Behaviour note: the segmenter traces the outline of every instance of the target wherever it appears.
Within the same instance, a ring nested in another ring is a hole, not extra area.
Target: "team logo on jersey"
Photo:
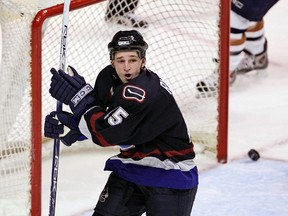
[[[139,101],[137,102],[143,102],[145,98],[145,92],[144,90],[140,88],[135,86],[127,85],[126,87],[125,85],[123,92],[123,97],[126,99]]]
[[[99,201],[101,202],[105,202],[109,195],[108,191],[108,187],[105,187],[101,193],[99,197]]]

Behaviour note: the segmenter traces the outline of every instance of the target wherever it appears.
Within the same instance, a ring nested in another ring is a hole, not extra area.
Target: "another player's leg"
[[[245,55],[243,59],[235,69],[240,73],[245,73],[254,70],[264,69],[268,66],[267,47],[267,39],[265,38],[264,25],[263,19],[266,14],[279,0],[266,0],[264,5],[262,1],[238,0],[240,1],[232,1],[231,8],[232,11],[239,16],[251,21],[245,33],[246,39],[245,47],[244,52],[245,50]],[[237,28],[237,22],[234,23],[233,16],[231,20],[231,25],[233,25]]]
[[[249,72],[253,70],[259,70],[267,68],[268,66],[267,44],[267,40],[264,35],[264,22],[263,20],[259,22],[253,22],[250,28],[245,32],[246,38],[246,42],[244,51],[245,55],[241,62],[239,64],[236,69],[239,73],[245,73]]]
[[[231,86],[234,83],[236,79],[238,71],[237,67],[242,64],[241,61],[244,61],[245,57],[245,52],[244,52],[246,40],[246,35],[245,33],[249,26],[250,21],[232,11],[231,10],[230,17],[230,45],[229,68],[229,82]],[[211,75],[199,81],[196,85],[197,90],[200,92],[212,92],[217,90],[219,81],[218,80],[218,73],[216,69]],[[253,62],[244,62],[252,66]],[[246,59],[249,60],[251,59]]]
[[[253,70],[265,69],[268,65],[267,46],[267,41],[264,35],[264,25],[263,18],[270,8],[278,2],[278,0],[266,0],[264,5],[262,1],[238,0],[240,1],[232,1],[231,7],[230,20],[230,56],[229,61],[230,85],[234,83],[238,73],[246,73]],[[197,90],[201,92],[216,90],[218,87],[218,76],[216,72],[200,81],[196,86]]]
[[[105,17],[105,21],[110,22],[116,23],[122,25],[138,28],[144,28],[148,27],[148,22],[140,18],[134,13],[137,7],[139,0],[109,0]]]
[[[250,23],[251,22],[247,19],[237,14],[233,11],[231,11],[230,16],[230,50],[229,65],[229,69],[230,77],[232,77],[230,81],[230,85],[234,83],[238,72],[239,66],[240,65],[246,62],[247,66],[251,64],[252,63],[244,61],[245,57],[245,51],[244,53],[245,45],[247,40],[245,32],[246,32],[249,27]]]
[[[205,97],[204,95],[210,93],[211,93],[211,95],[207,95],[208,97],[213,96],[213,92],[216,92],[218,85],[218,71],[217,73],[218,65],[218,59],[212,59],[215,64],[215,69],[210,75],[199,81],[196,85],[197,90],[202,93],[206,93],[202,96]]]
[[[229,68],[229,82],[231,86],[235,81],[237,75],[237,71],[235,70],[241,61],[244,57],[244,52],[243,52],[245,47],[246,37],[245,32],[249,25],[249,20],[246,19],[238,15],[232,11],[231,10],[230,17],[231,22],[230,35],[230,45]],[[199,81],[196,85],[197,90],[200,92],[212,92],[217,90],[219,81],[218,80],[218,70],[217,72],[218,66],[217,69],[209,76]]]

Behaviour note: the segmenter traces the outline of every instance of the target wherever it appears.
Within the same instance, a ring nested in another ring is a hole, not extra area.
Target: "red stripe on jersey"
[[[113,144],[111,144],[107,141],[106,140],[101,133],[99,133],[96,129],[96,121],[100,118],[106,114],[103,112],[97,112],[97,113],[92,115],[90,119],[90,125],[94,134],[97,138],[97,139],[100,143],[99,144],[104,147],[111,146],[113,146]]]
[[[145,154],[146,153],[138,152],[124,152],[126,151],[121,152],[121,156],[122,155],[125,157],[129,157],[133,159],[134,158],[142,159],[142,158],[152,155],[156,155],[154,154],[158,155],[161,154],[160,150],[158,149],[156,149],[150,152]]]
[[[193,147],[190,147],[192,148],[181,150],[165,151],[164,154],[168,157],[172,157],[186,155],[192,153],[194,153]]]
[[[163,154],[168,158],[186,155],[193,153],[194,153],[193,148],[188,148],[190,149],[181,150],[177,150],[161,152],[159,149],[156,149],[148,153],[138,152],[128,152],[130,151],[124,152],[126,151],[121,152],[121,155],[125,157],[127,157],[141,159],[148,156],[155,155],[161,155]]]

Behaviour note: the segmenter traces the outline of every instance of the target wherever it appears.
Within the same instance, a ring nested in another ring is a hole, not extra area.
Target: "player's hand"
[[[79,116],[83,114],[86,110],[88,105],[95,101],[92,93],[93,89],[90,84],[87,84],[84,78],[78,74],[76,70],[72,66],[68,66],[68,70],[72,71],[73,75],[71,76],[62,70],[57,71],[54,67],[50,70],[52,74],[51,82],[49,91],[52,97],[65,104],[70,106],[70,108],[75,116]]]
[[[59,138],[60,134],[63,134],[64,132],[64,128],[63,124],[60,124],[58,119],[56,119],[56,111],[54,111],[47,115],[45,119],[44,130],[44,135],[45,137],[54,138]]]
[[[55,138],[60,138],[60,139],[66,146],[70,146],[77,141],[81,141],[87,139],[80,131],[78,126],[80,119],[79,117],[75,117],[72,113],[70,113],[63,111],[57,114],[56,114],[56,110],[48,115],[47,115],[45,119],[44,134],[46,137]],[[66,135],[59,137],[61,136],[59,135],[64,133],[64,126],[67,126],[70,130]],[[57,116],[58,119],[56,119],[56,115]],[[60,122],[61,124],[58,123]]]
[[[59,120],[63,125],[67,126],[70,130],[65,136],[60,137],[60,140],[67,146],[71,146],[74,142],[79,141],[81,141],[87,139],[87,137],[82,134],[79,129],[78,124],[79,126],[80,117],[76,117],[71,113],[63,111],[59,113],[58,112],[57,116]]]

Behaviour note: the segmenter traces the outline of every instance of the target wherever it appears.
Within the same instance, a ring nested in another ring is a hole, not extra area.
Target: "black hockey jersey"
[[[104,147],[109,146],[119,145],[120,149],[120,154],[109,159],[106,163],[105,169],[112,171],[121,177],[127,180],[141,185],[184,189],[195,187],[198,183],[198,176],[197,169],[193,160],[195,156],[192,143],[189,136],[186,124],[174,98],[168,87],[155,73],[145,69],[141,72],[139,76],[127,83],[122,84],[117,76],[114,68],[110,64],[100,72],[96,80],[94,88],[96,104],[84,114],[79,126],[82,133],[93,140],[97,144]]]

